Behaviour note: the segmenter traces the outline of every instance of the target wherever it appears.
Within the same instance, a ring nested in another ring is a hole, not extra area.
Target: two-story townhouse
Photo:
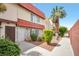
[[[26,3],[21,3],[15,4],[9,3],[8,5],[8,3],[4,5],[7,7],[7,11],[5,11],[5,12],[0,14],[0,27],[1,25],[0,30],[0,37],[7,38],[11,39],[12,41],[19,42],[26,40],[24,39],[29,39],[30,37],[30,32],[33,31],[39,36],[42,34],[42,31],[44,28],[45,23],[44,25],[45,16],[43,12],[42,12],[34,6],[32,5],[34,4]]]

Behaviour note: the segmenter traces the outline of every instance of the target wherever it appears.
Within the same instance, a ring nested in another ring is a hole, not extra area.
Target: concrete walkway
[[[26,55],[33,56],[40,56],[38,55],[42,56],[47,55],[51,55],[49,54],[50,52],[49,51],[45,49],[35,45],[27,42],[22,42],[19,44],[19,48],[20,47],[22,52],[21,55],[24,56],[28,56]]]
[[[53,48],[55,49],[51,51],[50,55],[55,56],[74,56],[74,54],[70,43],[70,39],[68,38],[62,38],[62,39],[59,43],[61,46]]]
[[[30,43],[22,42],[21,43],[20,45],[19,45],[22,50],[23,50],[21,55],[24,56],[73,56],[74,55],[73,52],[70,42],[70,39],[68,38],[64,38],[59,42],[60,46],[55,47],[52,51],[49,51],[45,49],[38,46],[36,46]],[[25,52],[25,50],[26,50],[26,51]]]

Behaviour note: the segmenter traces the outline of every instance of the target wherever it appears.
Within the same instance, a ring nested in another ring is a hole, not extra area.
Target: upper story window
[[[34,22],[34,18],[35,18],[34,14],[31,14],[31,21]]]
[[[37,17],[37,23],[40,23],[40,19],[41,18]]]
[[[44,22],[42,18],[40,18],[40,24],[42,24],[43,26]]]
[[[31,21],[35,23],[40,23],[40,18],[34,14],[31,14]]]

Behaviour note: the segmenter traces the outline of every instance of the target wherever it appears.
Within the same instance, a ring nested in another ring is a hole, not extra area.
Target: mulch
[[[43,48],[49,50],[47,51],[51,51],[56,47],[60,46],[60,44],[58,44],[60,40],[59,39],[57,43],[51,43],[49,46],[46,42],[40,41],[29,41],[27,40],[25,41],[35,45]]]

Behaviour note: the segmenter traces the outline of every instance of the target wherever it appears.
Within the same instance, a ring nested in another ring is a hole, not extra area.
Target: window
[[[33,23],[33,17],[34,17],[32,13],[31,15],[31,20]]]
[[[35,23],[36,17],[34,14],[31,14],[31,21]]]
[[[40,19],[41,18],[37,17],[37,23],[40,23]]]
[[[40,23],[40,18],[36,15],[32,13],[31,16],[31,21],[35,23]]]
[[[35,31],[36,36],[37,35],[39,35],[39,30],[37,28]]]
[[[39,30],[37,29],[30,29],[30,34],[32,33],[36,33],[34,34],[39,35]]]

